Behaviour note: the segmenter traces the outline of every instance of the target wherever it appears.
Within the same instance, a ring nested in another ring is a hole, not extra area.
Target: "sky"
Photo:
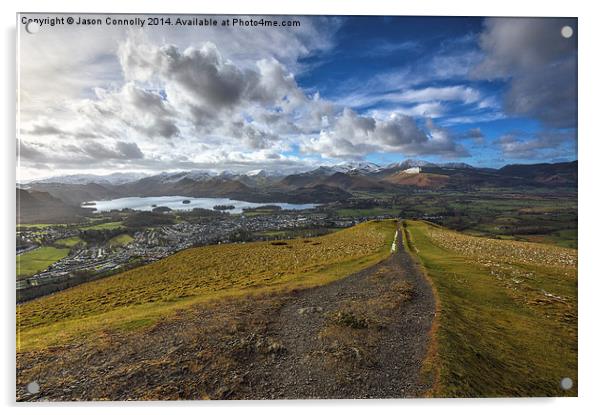
[[[107,26],[102,15],[103,25],[42,26],[40,32],[30,35],[22,24],[18,29],[18,93],[17,178],[22,180],[81,173],[105,174],[131,171],[151,173],[199,169],[243,172],[259,169],[286,173],[346,162],[372,162],[383,165],[411,158],[439,162],[462,162],[481,167],[500,167],[506,164],[570,161],[577,159],[577,19],[564,18],[517,18],[289,16],[270,19],[299,21],[297,27]],[[232,17],[214,16],[219,21]],[[573,31],[567,38],[567,26]]]

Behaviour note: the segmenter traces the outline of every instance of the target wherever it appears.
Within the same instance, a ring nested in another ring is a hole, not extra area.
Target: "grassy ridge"
[[[16,263],[17,279],[27,277],[45,269],[52,264],[68,255],[70,249],[66,248],[58,248],[46,246],[21,254],[16,257]]]
[[[440,301],[439,326],[436,332],[436,355],[434,359],[440,378],[435,395],[452,397],[503,396],[577,396],[577,281],[576,277],[577,251],[546,245],[472,237],[422,222],[406,221],[411,248],[420,259],[433,283]],[[558,384],[563,377],[571,377],[576,385],[571,391],[563,391]]]
[[[176,307],[227,296],[296,288],[324,284],[374,264],[388,256],[396,226],[395,220],[366,223],[317,238],[289,240],[285,242],[265,242],[217,245],[189,249],[152,264],[79,286],[17,306],[18,351],[60,343],[75,337],[114,327],[130,328],[150,324]]]

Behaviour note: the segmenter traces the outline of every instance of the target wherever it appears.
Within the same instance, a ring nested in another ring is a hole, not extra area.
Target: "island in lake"
[[[215,210],[234,210],[235,208],[235,206],[233,205],[216,205],[212,208]]]

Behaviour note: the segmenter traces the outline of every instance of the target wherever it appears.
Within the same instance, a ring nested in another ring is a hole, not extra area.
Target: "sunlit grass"
[[[121,228],[123,227],[122,222],[108,222],[104,223],[96,224],[94,225],[84,226],[79,229],[83,230],[109,230]]]
[[[171,311],[197,302],[232,296],[287,290],[325,284],[377,263],[388,256],[396,226],[396,221],[374,221],[320,237],[292,239],[285,242],[264,242],[215,245],[185,250],[155,263],[100,280],[85,284],[17,306],[18,347],[20,351],[64,342],[75,337],[90,335],[99,330],[130,326],[141,319],[150,324]]]
[[[577,392],[577,300],[576,251],[548,245],[472,237],[417,221],[406,221],[411,241],[410,247],[420,259],[435,287],[440,303],[440,312],[437,318],[436,354],[429,364],[436,366],[439,373],[439,382],[434,392],[436,396],[472,397],[487,396],[575,396]],[[563,377],[571,377],[576,384],[571,391],[562,391],[559,382]]]
[[[59,239],[55,241],[54,240],[54,245],[59,246],[71,248],[81,242],[82,242],[81,238],[74,236],[74,237]]]
[[[69,248],[58,248],[46,246],[16,256],[16,264],[17,278],[23,278],[44,270],[57,261],[67,256],[69,252]]]
[[[119,246],[123,246],[128,244],[134,240],[134,238],[128,234],[121,234],[110,239],[108,243],[108,245],[112,247]]]

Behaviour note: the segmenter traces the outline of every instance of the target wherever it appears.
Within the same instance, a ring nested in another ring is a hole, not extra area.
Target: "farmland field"
[[[433,284],[439,299],[439,309],[433,354],[426,365],[438,373],[439,380],[433,392],[435,396],[473,397],[484,396],[576,396],[577,387],[565,392],[558,385],[562,378],[569,377],[576,382],[577,376],[577,251],[550,245],[473,237],[423,222],[405,221],[406,235],[411,250],[418,256]]]
[[[44,224],[40,223],[40,224],[36,223],[28,224],[23,223],[19,223],[18,225],[17,223],[17,230],[22,229],[36,228],[43,229],[53,227],[66,226],[68,225],[58,224],[48,224],[44,223]]]
[[[108,245],[112,247],[119,246],[127,245],[128,244],[134,240],[134,238],[128,234],[121,234],[110,239],[108,243]]]
[[[325,284],[376,263],[388,256],[396,226],[396,220],[367,222],[338,232],[315,238],[303,238],[277,242],[259,242],[243,244],[225,244],[189,249],[152,264],[79,286],[17,306],[18,351],[60,343],[76,337],[80,338],[108,328],[130,328],[150,324],[174,309],[197,302],[237,295],[287,290]]]
[[[117,229],[122,227],[122,222],[105,222],[107,223],[102,223],[81,227],[81,230],[106,230]]]
[[[81,238],[77,237],[71,237],[69,238],[60,239],[55,241],[54,240],[54,244],[58,246],[66,247],[70,248],[76,245],[81,242],[82,242]]]
[[[17,279],[27,277],[45,269],[52,264],[68,255],[70,249],[66,248],[57,248],[48,246],[44,246],[23,254],[16,257],[16,261]]]

